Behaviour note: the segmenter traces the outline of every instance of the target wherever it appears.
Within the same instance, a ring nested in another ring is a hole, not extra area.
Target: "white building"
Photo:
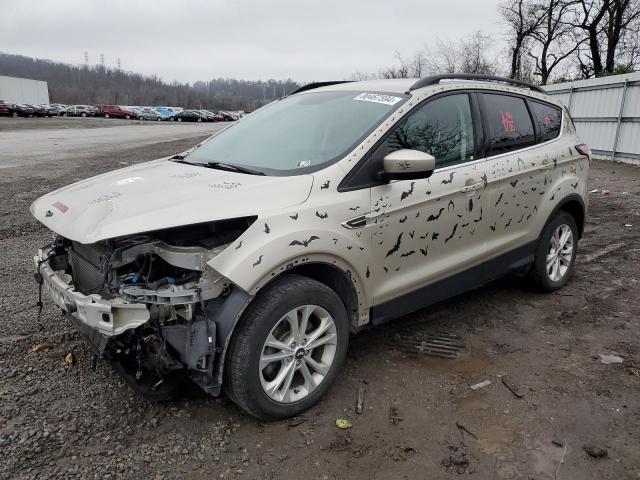
[[[20,104],[24,103],[33,104],[48,104],[49,100],[48,83],[44,81],[4,76],[0,76],[0,99],[7,102]]]
[[[596,158],[620,161],[628,163],[640,164],[640,72],[603,77],[551,85],[544,87],[547,93],[558,97],[569,110],[582,140],[590,146]]]

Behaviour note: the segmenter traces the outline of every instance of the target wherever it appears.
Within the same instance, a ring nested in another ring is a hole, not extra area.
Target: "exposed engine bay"
[[[227,339],[217,337],[219,316],[224,310],[223,305],[232,294],[242,297],[248,296],[207,264],[250,226],[256,217],[249,217],[169,229],[107,240],[87,245],[58,236],[52,244],[42,249],[36,260],[38,270],[36,281],[46,286],[55,302],[64,310],[76,328],[92,345],[98,357],[108,360],[133,388],[151,400],[169,398],[184,379],[185,373],[206,391],[218,394],[221,378],[216,377],[216,351]]]

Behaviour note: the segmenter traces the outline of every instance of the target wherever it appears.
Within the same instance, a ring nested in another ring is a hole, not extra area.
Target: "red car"
[[[115,118],[123,118],[128,119],[137,117],[133,111],[119,106],[113,105],[105,105],[100,107],[102,115],[106,118],[114,117]]]

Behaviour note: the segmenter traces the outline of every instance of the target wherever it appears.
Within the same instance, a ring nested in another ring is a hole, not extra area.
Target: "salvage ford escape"
[[[350,333],[386,322],[510,273],[527,274],[536,288],[549,292],[564,286],[572,272],[586,213],[590,149],[579,141],[572,120],[561,104],[534,85],[495,77],[452,75],[410,80],[314,83],[264,107],[184,153],[99,175],[47,194],[32,204],[32,214],[56,234],[52,243],[40,249],[35,259],[38,281],[101,358],[107,359],[132,387],[149,398],[169,398],[188,377],[210,395],[226,394],[247,412],[265,419],[283,418],[298,414],[317,402],[334,381],[345,359]]]

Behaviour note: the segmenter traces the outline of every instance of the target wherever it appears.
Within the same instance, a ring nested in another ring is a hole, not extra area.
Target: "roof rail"
[[[334,81],[316,82],[305,85],[288,94],[291,95],[318,88],[326,86],[353,82],[350,80],[343,80],[341,81]]]
[[[507,83],[513,85],[530,89],[537,92],[546,93],[541,87],[530,83],[519,80],[496,76],[479,74],[440,74],[421,78],[410,87],[407,93],[413,90],[440,83],[443,80],[464,80],[487,81]]]

